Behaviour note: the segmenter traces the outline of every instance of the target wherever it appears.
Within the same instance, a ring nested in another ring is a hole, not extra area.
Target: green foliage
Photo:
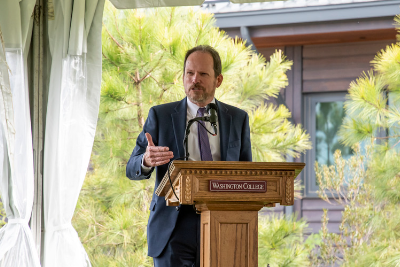
[[[371,225],[370,216],[373,211],[374,202],[372,202],[371,189],[365,182],[366,171],[365,164],[368,160],[369,152],[365,156],[361,152],[359,144],[353,146],[354,155],[347,160],[343,159],[340,150],[337,150],[334,155],[334,165],[328,166],[320,166],[316,162],[315,169],[320,188],[318,193],[321,198],[330,203],[329,197],[333,197],[337,203],[345,205],[345,209],[340,227],[341,234],[329,233],[327,227],[328,221],[327,210],[324,210],[323,223],[320,234],[323,241],[321,244],[319,254],[315,255],[314,262],[320,266],[325,266],[324,264],[334,265],[336,263],[342,263],[342,259],[337,257],[342,254],[345,260],[352,254],[352,250],[368,241],[372,230]]]
[[[343,127],[340,132],[343,142],[347,145],[352,145],[358,142],[368,140],[373,143],[373,151],[374,155],[369,166],[372,173],[370,183],[373,185],[381,199],[389,200],[395,203],[399,202],[400,198],[400,181],[397,177],[400,170],[397,163],[400,159],[399,149],[400,137],[400,113],[399,109],[400,105],[400,71],[400,48],[399,44],[393,44],[388,46],[384,50],[380,51],[372,62],[374,70],[362,75],[357,81],[351,83],[345,107],[348,117],[344,120]],[[399,22],[400,17],[397,17],[395,21]],[[382,132],[386,132],[383,137]]]
[[[315,169],[320,186],[319,196],[329,202],[328,197],[334,197],[336,202],[345,205],[341,225],[339,226],[340,234],[329,233],[327,229],[328,221],[327,210],[324,210],[323,225],[320,234],[322,241],[318,250],[312,253],[313,266],[332,266],[336,265],[347,266],[395,266],[399,263],[398,250],[400,246],[400,215],[398,211],[398,205],[388,201],[382,201],[376,194],[376,189],[369,182],[374,175],[371,166],[371,161],[374,156],[371,150],[374,146],[369,146],[366,152],[360,151],[360,145],[356,144],[353,148],[354,155],[347,160],[343,159],[339,150],[335,154],[335,163],[331,166],[320,166],[316,163]]]
[[[285,267],[310,266],[310,262],[309,255],[318,241],[314,240],[315,236],[311,235],[306,242],[303,241],[307,238],[303,235],[309,230],[307,228],[308,224],[302,219],[297,221],[296,216],[282,217],[274,215],[259,219],[259,266],[268,267],[268,263],[270,267]]]
[[[285,154],[294,157],[298,157],[305,147],[309,148],[308,134],[306,134],[300,125],[292,125],[287,119],[291,115],[288,109],[284,106],[280,106],[277,108],[271,104],[261,104],[255,109],[249,112],[249,122],[251,130],[252,152],[254,158],[264,161],[282,161],[282,155]]]
[[[354,155],[348,160],[343,160],[339,150],[335,154],[335,164],[331,166],[320,166],[316,163],[315,168],[320,186],[319,195],[329,202],[328,196],[333,196],[337,202],[345,205],[339,234],[327,233],[328,216],[325,210],[323,221],[323,228],[320,234],[323,241],[319,249],[313,256],[316,263],[321,265],[332,264],[340,264],[344,266],[400,266],[399,250],[400,246],[400,214],[398,210],[400,199],[400,157],[399,150],[400,136],[399,132],[400,120],[399,103],[400,83],[400,45],[396,43],[379,52],[372,62],[374,70],[363,74],[356,81],[351,83],[345,107],[347,116],[340,131],[343,142],[347,145],[353,145]],[[366,150],[362,152],[359,142],[367,143]],[[395,20],[399,31],[400,19],[398,15]]]
[[[283,106],[279,107],[264,104],[269,97],[276,97],[280,90],[287,85],[286,73],[292,63],[285,58],[281,51],[277,51],[267,63],[264,57],[255,53],[239,40],[231,38],[214,26],[215,22],[212,14],[208,14],[189,8],[166,8],[127,10],[116,10],[107,2],[104,15],[102,36],[103,68],[100,111],[92,158],[94,170],[87,178],[84,184],[73,221],[91,260],[93,266],[151,266],[151,259],[147,257],[146,230],[148,211],[154,181],[130,181],[125,176],[125,167],[151,106],[179,100],[185,97],[182,80],[184,56],[187,50],[197,45],[206,44],[213,46],[221,55],[224,80],[222,84],[216,91],[216,99],[244,109],[249,113],[254,160],[259,161],[282,161],[287,154],[296,157],[310,147],[309,137],[300,126],[295,126],[288,122],[291,113]]]
[[[86,178],[80,196],[73,221],[74,228],[78,231],[79,235],[93,266],[144,266],[148,267],[153,266],[151,258],[147,257],[146,225],[149,213],[149,209],[150,199],[153,188],[151,180],[134,183],[124,177],[110,177],[99,169],[95,169],[95,174],[89,174]]]

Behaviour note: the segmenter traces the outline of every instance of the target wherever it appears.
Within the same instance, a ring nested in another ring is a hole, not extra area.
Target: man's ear
[[[221,74],[218,76],[217,76],[216,80],[217,78],[217,82],[216,87],[218,88],[222,83],[223,79],[223,75]]]

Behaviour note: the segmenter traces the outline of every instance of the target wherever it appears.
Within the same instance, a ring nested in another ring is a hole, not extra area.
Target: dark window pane
[[[333,165],[334,161],[333,155],[336,150],[341,150],[343,158],[348,159],[352,154],[351,149],[347,147],[340,143],[339,138],[337,134],[342,123],[345,113],[343,107],[344,101],[336,101],[334,102],[318,102],[316,105],[316,141],[315,145],[316,153],[316,160],[320,164],[328,165]]]

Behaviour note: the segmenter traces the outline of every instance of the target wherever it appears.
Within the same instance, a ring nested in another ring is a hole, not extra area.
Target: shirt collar
[[[187,98],[187,110],[191,117],[192,118],[196,117],[197,112],[200,107],[197,105],[193,103],[188,99],[190,98]],[[215,97],[214,97],[211,102],[215,104]]]

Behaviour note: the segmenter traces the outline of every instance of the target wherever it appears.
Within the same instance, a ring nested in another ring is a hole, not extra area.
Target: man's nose
[[[192,78],[192,82],[195,84],[199,82],[199,80],[200,76],[196,73],[195,73]]]

